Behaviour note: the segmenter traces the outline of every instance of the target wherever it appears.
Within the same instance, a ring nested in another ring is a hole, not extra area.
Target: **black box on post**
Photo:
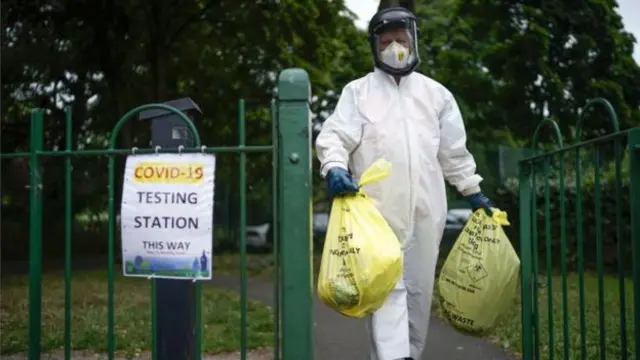
[[[165,110],[157,109],[141,112],[138,118],[142,120],[151,119],[151,141],[153,146],[159,145],[164,148],[176,148],[181,145],[185,147],[193,147],[193,137],[188,128],[178,116]],[[183,112],[194,122],[196,114],[202,114],[201,108],[190,98],[187,97],[165,102],[163,104],[173,107]]]

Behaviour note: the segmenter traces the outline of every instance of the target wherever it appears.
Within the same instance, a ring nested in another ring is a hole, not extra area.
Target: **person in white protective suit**
[[[476,172],[476,162],[466,147],[466,133],[460,110],[451,92],[434,80],[414,71],[418,65],[416,16],[404,8],[394,7],[385,9],[374,15],[369,25],[369,36],[375,64],[375,71],[349,83],[344,87],[334,112],[324,123],[316,142],[317,153],[321,164],[321,175],[327,179],[330,196],[345,196],[358,190],[355,180],[377,159],[383,158],[392,164],[390,176],[365,188],[366,192],[374,201],[402,244],[404,255],[404,269],[402,277],[381,308],[367,319],[371,345],[371,360],[420,359],[425,346],[440,242],[444,229],[447,210],[445,179],[456,188],[470,203],[473,209],[483,208],[490,212],[491,203],[481,192],[479,185],[482,179]]]

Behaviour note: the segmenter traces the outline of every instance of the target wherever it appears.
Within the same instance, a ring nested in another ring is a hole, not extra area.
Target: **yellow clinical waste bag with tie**
[[[375,311],[381,307],[389,294],[394,288],[402,273],[402,252],[400,244],[394,233],[373,202],[361,188],[357,194],[341,197],[336,197],[333,201],[323,252],[317,288],[318,296],[328,306],[350,317],[360,318]],[[384,160],[377,160],[362,175],[359,183],[361,187],[379,180],[389,175],[392,165]]]
[[[509,225],[506,212],[492,208],[492,217],[488,216],[483,209],[479,209],[471,217],[453,246],[441,270],[438,282],[438,288],[442,307],[446,318],[455,328],[474,333],[483,333],[493,328],[499,319],[509,307],[513,306],[518,284],[520,261],[511,243],[504,232],[502,226]]]

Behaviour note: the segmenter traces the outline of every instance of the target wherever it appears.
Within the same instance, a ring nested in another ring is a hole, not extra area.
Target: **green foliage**
[[[72,141],[75,148],[104,148],[114,122],[133,106],[190,95],[201,107],[205,114],[196,120],[205,145],[237,145],[238,138],[236,115],[238,97],[247,99],[247,143],[254,145],[271,143],[271,116],[269,109],[278,72],[287,67],[298,66],[308,70],[313,85],[312,112],[314,131],[333,110],[343,85],[372,69],[372,60],[365,33],[353,25],[353,15],[345,9],[343,1],[319,0],[242,1],[230,2],[199,0],[176,2],[111,0],[99,2],[67,0],[52,2],[2,2],[1,61],[2,153],[28,150],[28,113],[34,105],[47,109],[45,149],[58,149],[64,146],[63,104],[73,105]],[[464,114],[471,149],[483,149],[497,146],[527,147],[531,134],[541,119],[550,114],[559,122],[564,134],[575,125],[579,110],[589,98],[600,96],[609,99],[620,116],[622,129],[637,123],[640,116],[640,69],[631,57],[634,39],[624,30],[614,1],[586,0],[575,6],[559,0],[538,3],[494,0],[438,0],[430,1],[387,1],[415,8],[420,24],[421,71],[446,85],[455,95]],[[3,160],[3,236],[13,240],[3,242],[3,256],[25,255],[27,234],[21,230],[28,203],[24,189],[28,176],[28,163],[23,159]],[[74,212],[85,214],[101,214],[106,206],[106,162],[104,158],[83,159],[74,159]],[[63,164],[61,157],[43,160],[44,172],[46,247],[53,252],[62,250]],[[271,215],[271,155],[251,155],[248,164],[249,199],[251,206],[250,222],[260,222]],[[238,168],[236,155],[218,156],[218,219],[228,229],[236,228]],[[123,128],[118,147],[146,147],[149,142],[148,123],[134,121]],[[597,108],[585,122],[584,139],[611,128]],[[325,200],[324,186],[314,159],[314,200]],[[77,234],[86,239],[103,239],[104,227],[93,226],[90,233]],[[488,179],[492,176],[488,159],[478,161],[481,174]],[[121,171],[124,162],[119,158],[117,171]]]
[[[563,132],[576,123],[579,111],[588,99],[600,96],[608,99],[619,114],[623,128],[636,124],[640,115],[640,68],[632,57],[634,38],[624,30],[614,1],[587,0],[576,5],[559,0],[536,3],[524,1],[474,0],[417,1],[417,13],[420,19],[423,64],[421,71],[445,84],[456,96],[463,111],[471,140],[494,142],[496,129],[502,129],[518,139],[528,140],[539,122],[550,114],[559,122]],[[611,128],[606,122],[590,120],[585,124],[587,133]],[[599,108],[595,114],[602,115]]]
[[[24,151],[28,150],[29,110],[37,105],[46,109],[45,149],[60,149],[65,145],[63,104],[73,105],[73,148],[103,148],[114,124],[126,111],[141,104],[191,96],[205,113],[196,122],[204,144],[211,146],[234,145],[238,143],[237,102],[240,97],[247,99],[247,143],[251,145],[270,144],[272,124],[269,103],[273,97],[278,73],[286,67],[301,67],[309,72],[312,82],[314,122],[320,122],[334,106],[340,89],[350,80],[365,73],[370,67],[366,37],[353,25],[353,14],[346,11],[343,1],[242,1],[228,2],[201,0],[175,2],[111,0],[99,2],[66,0],[53,2],[2,2],[2,136],[1,152]],[[3,193],[3,236],[12,241],[3,241],[3,257],[25,256],[28,233],[22,231],[28,203],[24,187],[28,179],[28,165],[25,159],[3,160]],[[76,213],[101,214],[106,207],[106,158],[78,158],[73,160],[74,199],[73,208]],[[62,252],[63,159],[44,158],[45,251],[53,255]],[[249,221],[259,223],[271,217],[271,154],[251,154],[247,162]],[[238,166],[236,154],[218,156],[217,179],[217,219],[227,228],[234,228],[237,222]],[[118,147],[147,147],[149,143],[149,123],[133,121],[124,127],[118,141]],[[103,222],[89,232],[76,228],[75,237],[91,239],[96,249],[106,244]],[[124,162],[118,158],[117,173],[121,171]]]

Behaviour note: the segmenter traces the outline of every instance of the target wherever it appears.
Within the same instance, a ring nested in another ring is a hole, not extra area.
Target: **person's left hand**
[[[471,206],[474,213],[478,208],[483,208],[488,216],[492,216],[491,208],[494,207],[492,203],[483,193],[479,192],[465,197]]]

